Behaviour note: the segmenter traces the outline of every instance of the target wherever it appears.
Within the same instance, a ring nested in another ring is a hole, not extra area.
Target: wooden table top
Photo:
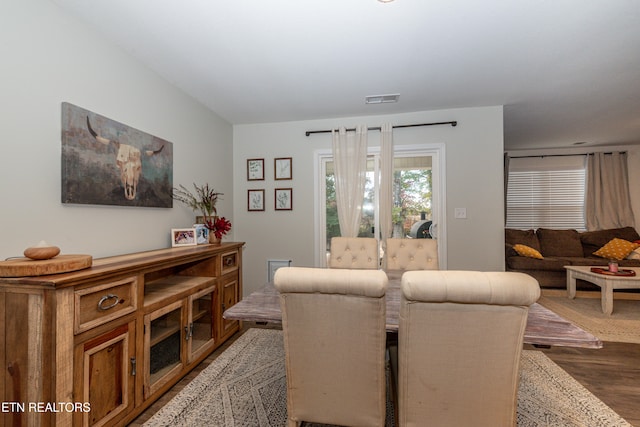
[[[529,309],[528,319],[524,337],[524,343],[545,346],[559,346],[589,348],[602,348],[602,343],[600,339],[539,304],[535,303]],[[272,283],[268,283],[261,289],[252,293],[223,313],[225,319],[260,322],[281,323],[282,315],[280,307],[279,294]],[[401,272],[388,272],[389,282],[386,294],[386,328],[388,332],[397,332],[399,323],[400,297],[400,282]]]

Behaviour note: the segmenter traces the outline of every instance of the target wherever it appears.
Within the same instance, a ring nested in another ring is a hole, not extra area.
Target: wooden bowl
[[[24,252],[24,256],[31,259],[36,260],[44,260],[52,258],[56,256],[60,253],[60,248],[55,246],[37,246],[35,247],[31,247],[27,248]]]

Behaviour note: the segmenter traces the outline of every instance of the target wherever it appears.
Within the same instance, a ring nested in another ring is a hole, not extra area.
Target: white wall
[[[80,253],[98,257],[170,246],[169,228],[193,225],[194,213],[178,203],[172,209],[112,207],[61,204],[61,102],[66,101],[172,142],[174,146],[174,185],[208,182],[225,195],[219,210],[230,218],[234,201],[232,183],[232,146],[233,130],[231,125],[185,95],[83,24],[68,15],[48,0],[0,1],[0,57],[2,61],[0,84],[0,147],[0,197],[2,206],[0,224],[0,259],[21,255],[24,249],[43,239],[58,246],[67,254]]]
[[[383,123],[404,124],[458,120],[458,127],[441,126],[395,129],[394,144],[401,145],[432,143],[444,143],[446,159],[446,205],[448,269],[504,270],[503,167],[503,107],[484,107],[420,112],[405,114],[234,126],[234,211],[236,239],[247,242],[245,253],[244,285],[246,294],[260,287],[267,280],[267,259],[292,259],[295,266],[314,266],[314,150],[331,148],[331,134],[318,134],[306,137],[304,131],[330,129],[339,126],[353,127],[358,124],[377,126]],[[273,159],[277,157],[293,157],[293,181],[273,181]],[[293,187],[293,211],[274,211],[273,190],[279,187]],[[265,181],[246,181],[246,161],[250,158],[265,158]],[[247,189],[266,189],[265,212],[247,212]],[[467,219],[453,219],[453,212],[455,207],[467,207]],[[371,131],[369,135],[370,145],[378,145],[379,133]]]
[[[0,36],[8,42],[0,44],[4,72],[0,81],[0,106],[3,154],[0,158],[0,194],[2,206],[0,258],[20,256],[25,248],[43,240],[61,247],[63,253],[86,253],[99,257],[169,246],[169,228],[192,225],[194,213],[177,203],[173,209],[70,205],[61,203],[61,117],[60,104],[66,101],[174,143],[174,185],[207,182],[224,194],[218,211],[233,222],[232,234],[224,239],[245,241],[245,294],[262,285],[267,275],[266,259],[292,259],[295,265],[313,265],[314,249],[313,150],[330,148],[330,134],[304,136],[305,130],[326,129],[363,123],[372,126],[387,122],[398,124],[458,120],[458,127],[442,126],[396,130],[395,144],[444,143],[446,147],[446,205],[449,269],[499,270],[503,268],[502,133],[502,107],[491,107],[419,112],[408,114],[232,126],[190,98],[48,0],[23,0],[0,3]],[[293,180],[280,182],[294,188],[293,211],[273,211],[273,189],[280,185],[273,180],[273,157],[293,157]],[[246,181],[246,158],[266,158],[266,181],[259,183]],[[263,187],[266,191],[266,212],[247,212],[246,189]],[[467,207],[468,220],[453,220],[454,207]],[[378,136],[372,131],[370,139],[375,142]]]

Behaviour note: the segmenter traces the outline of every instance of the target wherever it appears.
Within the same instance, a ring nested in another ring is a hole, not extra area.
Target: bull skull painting
[[[87,127],[91,135],[99,142],[106,145],[113,144],[117,149],[116,163],[120,171],[120,175],[124,191],[124,195],[126,199],[131,200],[135,199],[138,183],[142,169],[141,154],[140,149],[127,144],[122,144],[116,141],[110,140],[99,135],[92,129],[89,118],[87,115]],[[145,150],[146,156],[152,156],[161,152],[164,147],[162,144],[161,148],[155,151],[151,150]]]
[[[172,207],[172,168],[173,145],[169,142],[68,103],[62,103],[62,203],[104,204],[110,205],[156,207]]]

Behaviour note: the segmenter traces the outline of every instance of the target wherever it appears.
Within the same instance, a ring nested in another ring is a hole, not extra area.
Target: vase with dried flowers
[[[199,186],[194,183],[195,192],[192,192],[182,185],[177,188],[173,188],[172,198],[183,203],[195,211],[202,213],[204,226],[209,230],[209,242],[215,244],[220,244],[222,238],[231,228],[231,223],[223,217],[218,217],[216,205],[219,198],[223,193],[217,192],[207,184]]]

